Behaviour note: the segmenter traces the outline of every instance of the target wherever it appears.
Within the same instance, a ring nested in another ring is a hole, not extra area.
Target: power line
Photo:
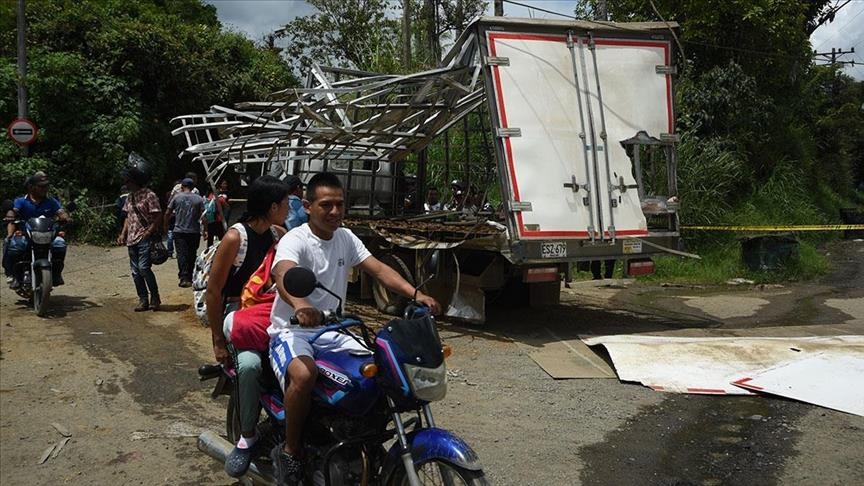
[[[814,51],[813,55],[818,57],[819,56],[825,57],[826,59],[830,58],[829,65],[841,64],[850,64],[854,65],[854,61],[838,61],[837,59],[841,56],[847,54],[853,54],[856,52],[853,46],[851,50],[845,51],[838,49],[832,48],[830,52],[822,52],[822,53]]]
[[[844,30],[851,25],[854,20],[864,12],[864,6],[860,11],[852,17],[841,27],[830,37],[825,40],[819,44],[816,49],[822,48],[821,47],[836,37]]]
[[[572,19],[577,19],[577,17],[570,15],[564,14],[557,12],[534,6],[525,4],[511,0],[503,0],[504,3],[512,4],[533,10],[535,10]]]

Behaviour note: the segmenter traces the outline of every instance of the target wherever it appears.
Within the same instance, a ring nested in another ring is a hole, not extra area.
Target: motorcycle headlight
[[[430,402],[440,400],[445,397],[447,388],[446,379],[447,377],[445,364],[443,361],[441,365],[435,368],[426,368],[404,364],[403,366],[415,397],[421,400]]]
[[[31,232],[31,239],[35,245],[36,244],[43,245],[51,243],[53,238],[53,232],[37,232],[33,231],[35,232]]]

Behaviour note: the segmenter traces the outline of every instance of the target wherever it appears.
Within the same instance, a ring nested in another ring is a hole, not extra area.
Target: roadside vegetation
[[[295,85],[311,62],[373,72],[412,72],[433,67],[464,26],[488,5],[484,0],[413,0],[408,54],[402,26],[402,2],[393,0],[310,0],[320,13],[287,21],[285,27],[255,43],[220,26],[214,6],[195,0],[140,0],[27,0],[28,85],[30,116],[40,125],[40,136],[27,157],[5,138],[0,143],[0,195],[5,200],[23,192],[21,181],[38,168],[49,172],[63,203],[76,202],[78,223],[74,237],[81,241],[106,242],[114,238],[113,203],[119,192],[118,173],[130,151],[138,152],[157,166],[155,189],[163,192],[180,174],[197,168],[189,160],[176,159],[182,145],[170,135],[169,120],[177,115],[205,112],[211,105],[265,99],[269,93]],[[835,66],[815,66],[809,36],[820,24],[828,21],[836,4],[828,0],[703,0],[683,2],[679,0],[621,0],[607,3],[611,21],[678,21],[677,131],[680,136],[678,180],[682,225],[779,225],[840,223],[841,208],[864,208],[864,83],[846,76]],[[781,271],[748,273],[742,264],[738,239],[747,233],[683,231],[686,251],[702,255],[702,261],[658,258],[656,280],[721,282],[737,276],[762,281],[812,278],[828,268],[817,248],[836,233],[801,234],[799,260]],[[0,67],[0,112],[4,121],[16,117],[15,1],[0,3],[0,43],[4,61]],[[488,136],[433,143],[427,154],[434,183],[442,188],[463,169],[442,165],[443,144],[473,163],[490,156]],[[579,1],[575,15],[594,19],[597,1]],[[483,185],[497,176],[487,170],[470,176]],[[480,133],[487,129],[476,116],[466,121]]]

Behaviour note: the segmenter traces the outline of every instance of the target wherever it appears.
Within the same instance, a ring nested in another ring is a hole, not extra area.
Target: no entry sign
[[[7,134],[12,140],[20,145],[29,145],[35,142],[38,131],[36,124],[32,120],[25,118],[15,118],[7,127]]]

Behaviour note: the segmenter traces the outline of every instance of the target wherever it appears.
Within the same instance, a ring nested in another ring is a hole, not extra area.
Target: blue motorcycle
[[[476,454],[466,442],[447,430],[436,427],[430,403],[443,399],[446,393],[446,369],[444,359],[451,351],[441,343],[434,319],[423,306],[409,305],[403,319],[393,319],[376,333],[357,316],[341,315],[341,299],[336,311],[324,313],[325,325],[309,342],[313,342],[325,333],[336,331],[349,334],[363,344],[365,351],[320,352],[315,357],[318,377],[303,437],[306,485],[384,485],[388,486],[451,485],[481,486],[488,484]],[[274,483],[271,464],[265,452],[283,440],[285,411],[282,405],[282,393],[271,371],[259,403],[264,412],[256,433],[265,440],[260,456],[254,459],[247,473],[257,484]],[[227,415],[228,442],[206,431],[199,439],[199,448],[222,461],[240,435],[240,424],[235,399],[229,399]],[[319,289],[332,293],[317,282],[313,272],[295,266],[284,275],[285,288],[294,296],[304,297]],[[199,371],[202,380],[219,377],[213,396],[233,393],[234,370],[205,364]]]

